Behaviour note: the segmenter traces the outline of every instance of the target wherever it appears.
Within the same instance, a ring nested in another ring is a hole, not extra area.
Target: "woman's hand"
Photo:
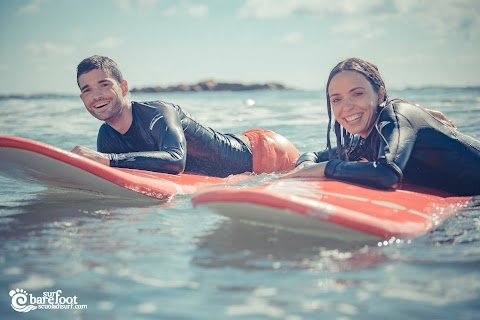
[[[110,162],[109,157],[105,154],[95,151],[84,146],[78,145],[71,151],[71,152],[90,159],[104,165],[110,166]]]
[[[280,177],[283,179],[286,178],[309,177],[325,177],[325,173],[324,173],[327,162],[315,163],[311,161],[306,161],[300,164],[300,165],[290,172]]]

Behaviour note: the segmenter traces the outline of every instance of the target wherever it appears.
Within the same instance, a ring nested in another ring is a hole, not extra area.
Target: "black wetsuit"
[[[357,139],[356,145],[349,154],[349,161],[334,159],[329,160],[328,151],[304,153],[297,161],[297,165],[307,160],[319,163],[328,160],[325,171],[327,177],[371,186],[384,189],[395,187],[402,182],[431,187],[449,192],[458,195],[480,195],[480,141],[459,132],[455,129],[445,125],[433,117],[422,108],[408,103],[393,103],[385,107],[380,107],[376,127],[366,139]],[[364,159],[369,162],[357,161]]]
[[[110,158],[110,165],[114,167],[130,168],[177,174],[184,171],[213,176],[224,177],[229,175],[252,171],[252,150],[235,135],[223,134],[199,124],[186,112],[176,105],[160,101],[153,101],[149,102],[132,102],[133,123],[125,134],[121,134],[104,122],[99,131],[97,141],[97,151],[104,153],[108,153]]]

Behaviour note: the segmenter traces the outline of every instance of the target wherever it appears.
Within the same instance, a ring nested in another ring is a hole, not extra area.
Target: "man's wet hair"
[[[86,58],[79,63],[77,67],[77,84],[80,86],[78,81],[80,76],[91,71],[96,69],[100,69],[114,78],[119,84],[123,81],[123,77],[121,72],[117,64],[113,60],[109,58],[104,56],[95,55],[90,57]]]

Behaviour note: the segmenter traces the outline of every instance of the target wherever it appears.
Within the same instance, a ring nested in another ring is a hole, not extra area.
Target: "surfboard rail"
[[[212,187],[195,193],[192,197],[193,206],[205,207],[219,214],[233,218],[294,229],[303,229],[320,235],[328,230],[331,237],[337,232],[342,237],[352,237],[362,241],[368,239],[359,235],[368,235],[378,239],[388,239],[393,237],[407,239],[415,238],[426,233],[466,205],[471,197],[453,197],[440,191],[411,186],[407,189],[389,190],[380,190],[325,178],[321,179],[294,178],[281,180],[251,187]],[[336,226],[333,232],[332,225]]]
[[[2,164],[0,174],[17,179],[22,179],[52,187],[64,188],[87,191],[121,197],[143,198],[147,197],[164,200],[176,195],[190,194],[202,188],[213,184],[232,183],[246,179],[248,175],[239,175],[223,178],[184,173],[177,175],[133,169],[126,169],[109,167],[87,158],[48,144],[24,138],[12,136],[0,136],[0,160]]]

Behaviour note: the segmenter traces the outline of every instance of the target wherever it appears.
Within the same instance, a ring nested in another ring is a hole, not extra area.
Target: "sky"
[[[96,54],[108,56],[118,63],[131,88],[175,85],[181,83],[191,84],[208,79],[219,81],[249,83],[278,82],[298,89],[323,90],[329,73],[338,61],[351,57],[363,58],[377,65],[386,82],[387,88],[434,86],[480,86],[480,0],[466,0],[268,0],[9,0],[1,0],[0,5],[0,94],[40,94],[44,93],[77,94],[76,67],[83,58]]]

